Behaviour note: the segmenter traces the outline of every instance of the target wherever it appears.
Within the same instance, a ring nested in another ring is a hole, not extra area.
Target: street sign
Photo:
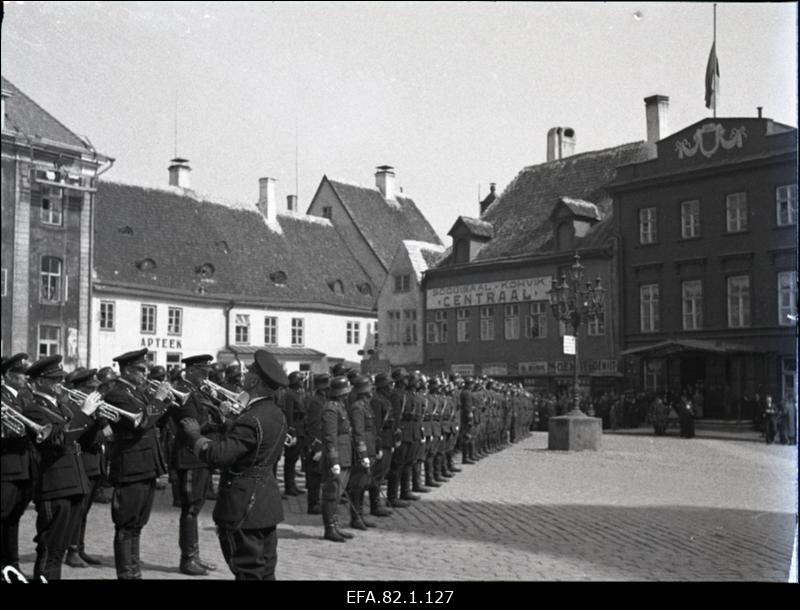
[[[575,350],[575,336],[565,335],[563,338],[563,353],[569,355],[575,355],[576,351]]]

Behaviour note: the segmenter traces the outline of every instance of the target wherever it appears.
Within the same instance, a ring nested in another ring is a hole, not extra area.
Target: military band
[[[180,509],[177,537],[180,573],[201,577],[217,567],[200,557],[198,518],[206,500],[212,471],[222,471],[213,516],[223,557],[236,579],[274,579],[277,562],[277,526],[283,519],[282,498],[306,494],[307,513],[321,516],[324,540],[341,543],[355,538],[353,532],[379,526],[370,517],[388,518],[457,475],[456,454],[468,465],[526,436],[536,425],[534,398],[518,386],[500,384],[490,379],[438,374],[430,377],[400,368],[371,377],[339,363],[328,374],[286,373],[271,353],[258,349],[244,378],[241,363],[219,364],[209,355],[189,356],[173,371],[148,364],[146,348],[122,354],[114,359],[118,370],[77,368],[67,375],[57,354],[29,364],[25,353],[2,359],[2,565],[19,569],[18,535],[20,518],[33,498],[37,512],[35,578],[60,579],[62,562],[77,569],[102,563],[85,549],[87,517],[106,479],[113,485],[111,516],[114,525],[113,554],[118,579],[141,579],[140,539],[149,519],[157,489],[166,486],[167,467],[174,486],[174,505]],[[283,458],[283,495],[279,487],[277,464]],[[340,520],[340,506],[344,505],[350,519]],[[302,475],[305,489],[297,484]]]

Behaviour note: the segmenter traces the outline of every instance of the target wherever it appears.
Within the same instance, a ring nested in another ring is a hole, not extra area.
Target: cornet
[[[168,383],[170,392],[175,401],[182,405],[189,399],[190,393],[188,392],[182,392],[177,390]],[[162,382],[157,381],[150,378],[147,382],[150,388],[155,391],[157,390]]]
[[[202,385],[222,396],[227,401],[232,402],[231,410],[234,415],[239,415],[245,409],[246,405],[239,400],[239,395],[209,380],[205,380]]]
[[[113,422],[118,422],[121,416],[127,418],[133,423],[136,428],[141,422],[143,417],[143,413],[138,413],[134,414],[103,401],[101,401],[96,412],[103,417]],[[77,403],[82,403],[87,398],[87,394],[78,390],[69,389],[62,386],[63,391],[69,396],[69,398]]]
[[[41,425],[29,419],[5,403],[2,403],[1,412],[1,416],[2,424],[12,431],[21,436],[25,434],[26,427],[31,429],[36,435],[36,442],[39,443],[48,438],[52,431],[52,424]]]

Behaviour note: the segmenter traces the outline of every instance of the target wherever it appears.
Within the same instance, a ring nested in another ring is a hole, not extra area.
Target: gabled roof
[[[601,219],[602,217],[598,208],[595,204],[584,200],[565,197],[560,198],[560,204],[555,207],[552,214],[554,214],[561,206],[565,206],[574,217],[596,221]]]
[[[21,135],[49,140],[53,142],[81,148],[88,152],[92,151],[85,141],[70,130],[4,77],[0,79],[3,92],[11,94],[6,99],[6,109],[5,130],[15,132]]]
[[[560,201],[569,202],[583,201],[595,205],[603,220],[592,227],[585,237],[576,240],[575,246],[581,248],[597,242],[596,234],[610,230],[611,198],[605,187],[615,179],[617,166],[645,160],[647,156],[646,142],[636,142],[601,150],[588,152],[524,168],[480,219],[493,224],[495,236],[477,253],[476,260],[482,260],[510,255],[550,251],[554,248],[552,227],[549,218],[554,208]]]
[[[352,219],[355,225],[377,256],[384,268],[388,269],[397,248],[402,240],[413,240],[441,244],[440,239],[412,199],[401,194],[396,194],[396,202],[386,200],[377,188],[350,183],[325,177]]]
[[[452,235],[458,230],[461,225],[465,227],[471,236],[486,238],[491,239],[494,233],[492,224],[481,220],[463,216],[459,216],[453,226],[448,233],[448,235]]]
[[[253,300],[274,306],[300,307],[302,303],[320,306],[372,310],[377,291],[329,221],[304,215],[278,215],[279,231],[269,227],[255,206],[232,207],[198,197],[174,187],[158,189],[100,181],[97,196],[95,232],[95,281],[106,284],[132,286],[184,295]]]
[[[443,245],[409,240],[404,240],[401,245],[406,249],[417,279],[419,281],[423,272],[434,265],[438,261],[445,249]]]

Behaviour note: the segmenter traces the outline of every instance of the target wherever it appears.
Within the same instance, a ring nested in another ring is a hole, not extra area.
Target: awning
[[[256,346],[230,346],[230,348],[218,351],[218,360],[227,360],[236,359],[246,362],[252,362],[254,354],[258,350],[263,350],[268,352],[275,356],[279,361],[294,360],[319,360],[325,357],[326,354],[310,348],[300,347]]]
[[[726,342],[694,339],[683,339],[679,340],[667,340],[645,346],[623,350],[620,355],[646,355],[654,357],[666,356],[676,353],[698,351],[726,355],[753,353],[767,353],[767,350],[748,345],[736,344]]]

